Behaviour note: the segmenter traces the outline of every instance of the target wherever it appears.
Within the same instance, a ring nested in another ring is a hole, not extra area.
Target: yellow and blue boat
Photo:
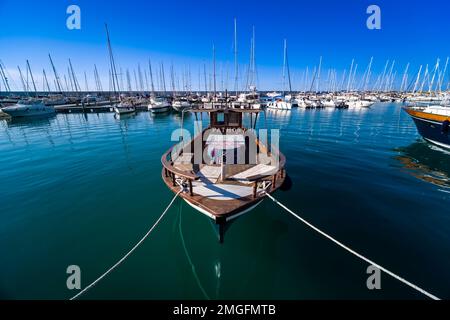
[[[446,106],[431,106],[419,107],[415,106],[405,108],[405,110],[412,118],[416,126],[418,131],[423,138],[429,142],[444,148],[450,149],[450,107]]]

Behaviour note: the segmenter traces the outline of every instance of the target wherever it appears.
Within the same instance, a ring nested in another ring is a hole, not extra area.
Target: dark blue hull
[[[440,123],[436,121],[429,120],[416,117],[412,117],[421,136],[428,141],[437,145],[450,149],[450,137],[449,133],[450,131],[449,125],[444,123]]]

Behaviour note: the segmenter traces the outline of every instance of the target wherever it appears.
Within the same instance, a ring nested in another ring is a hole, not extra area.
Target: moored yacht
[[[374,103],[373,101],[364,99],[359,99],[355,100],[350,100],[345,104],[347,104],[349,108],[367,108],[373,105]]]
[[[273,109],[290,110],[292,107],[292,103],[289,101],[287,101],[281,97],[274,97],[267,105],[268,108]]]
[[[412,118],[420,135],[426,140],[436,145],[450,149],[450,106],[444,106],[437,105],[433,106],[428,106],[424,107],[416,106],[405,107],[404,109]]]
[[[134,113],[136,110],[135,106],[129,101],[124,100],[113,106],[114,112],[118,115],[120,115]]]
[[[12,117],[28,117],[45,116],[55,114],[55,110],[54,106],[45,105],[42,100],[34,99],[29,99],[27,100],[20,100],[17,104],[2,108],[1,110],[6,113]]]
[[[172,103],[172,107],[175,111],[180,112],[182,112],[191,108],[192,106],[192,105],[188,98],[182,97],[183,98],[178,98],[174,99]]]
[[[326,100],[321,100],[321,102],[323,106],[323,107],[327,107],[334,108],[336,107],[336,104],[334,100],[332,99],[324,99]]]
[[[160,97],[153,97],[150,99],[150,103],[148,106],[148,110],[152,113],[162,113],[167,112],[169,111],[171,107],[170,102],[166,99],[168,98]]]

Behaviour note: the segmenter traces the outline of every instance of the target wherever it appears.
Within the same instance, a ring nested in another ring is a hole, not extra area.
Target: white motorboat
[[[120,103],[116,105],[113,107],[114,111],[117,115],[120,115],[133,113],[137,110],[136,109],[131,103],[127,102],[120,102]]]
[[[300,95],[293,97],[291,101],[292,101],[293,106],[294,106],[301,108],[307,108],[307,106],[304,97]]]
[[[171,106],[169,102],[166,98],[162,97],[158,97],[156,98],[151,98],[150,104],[148,106],[148,110],[152,113],[162,113],[167,112],[170,110]]]
[[[336,105],[335,101],[331,99],[326,99],[328,100],[321,100],[321,102],[323,106],[323,107],[327,107],[334,108],[336,107]]]
[[[191,108],[192,106],[191,102],[187,99],[175,99],[172,103],[172,107],[175,111],[179,112],[183,112],[183,111]]]
[[[45,105],[42,100],[31,99],[27,100],[20,100],[17,104],[2,108],[1,110],[6,113],[12,117],[28,117],[45,116],[55,114],[55,110],[54,106]]]
[[[267,104],[267,107],[273,109],[290,110],[292,107],[292,103],[285,100],[281,98],[275,98]]]
[[[352,100],[347,102],[346,104],[347,104],[349,108],[367,108],[374,104],[374,102],[369,100],[357,99],[359,100]]]

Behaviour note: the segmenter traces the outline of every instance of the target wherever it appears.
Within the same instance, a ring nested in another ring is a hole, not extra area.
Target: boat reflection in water
[[[402,153],[395,158],[401,163],[408,173],[421,180],[435,185],[439,187],[447,189],[450,193],[450,152],[425,142],[416,142],[406,147],[397,149]]]
[[[50,126],[52,120],[56,119],[56,113],[51,114],[29,117],[14,117],[6,120],[8,127],[26,127],[30,125],[36,126],[37,127],[42,125],[43,126]]]

